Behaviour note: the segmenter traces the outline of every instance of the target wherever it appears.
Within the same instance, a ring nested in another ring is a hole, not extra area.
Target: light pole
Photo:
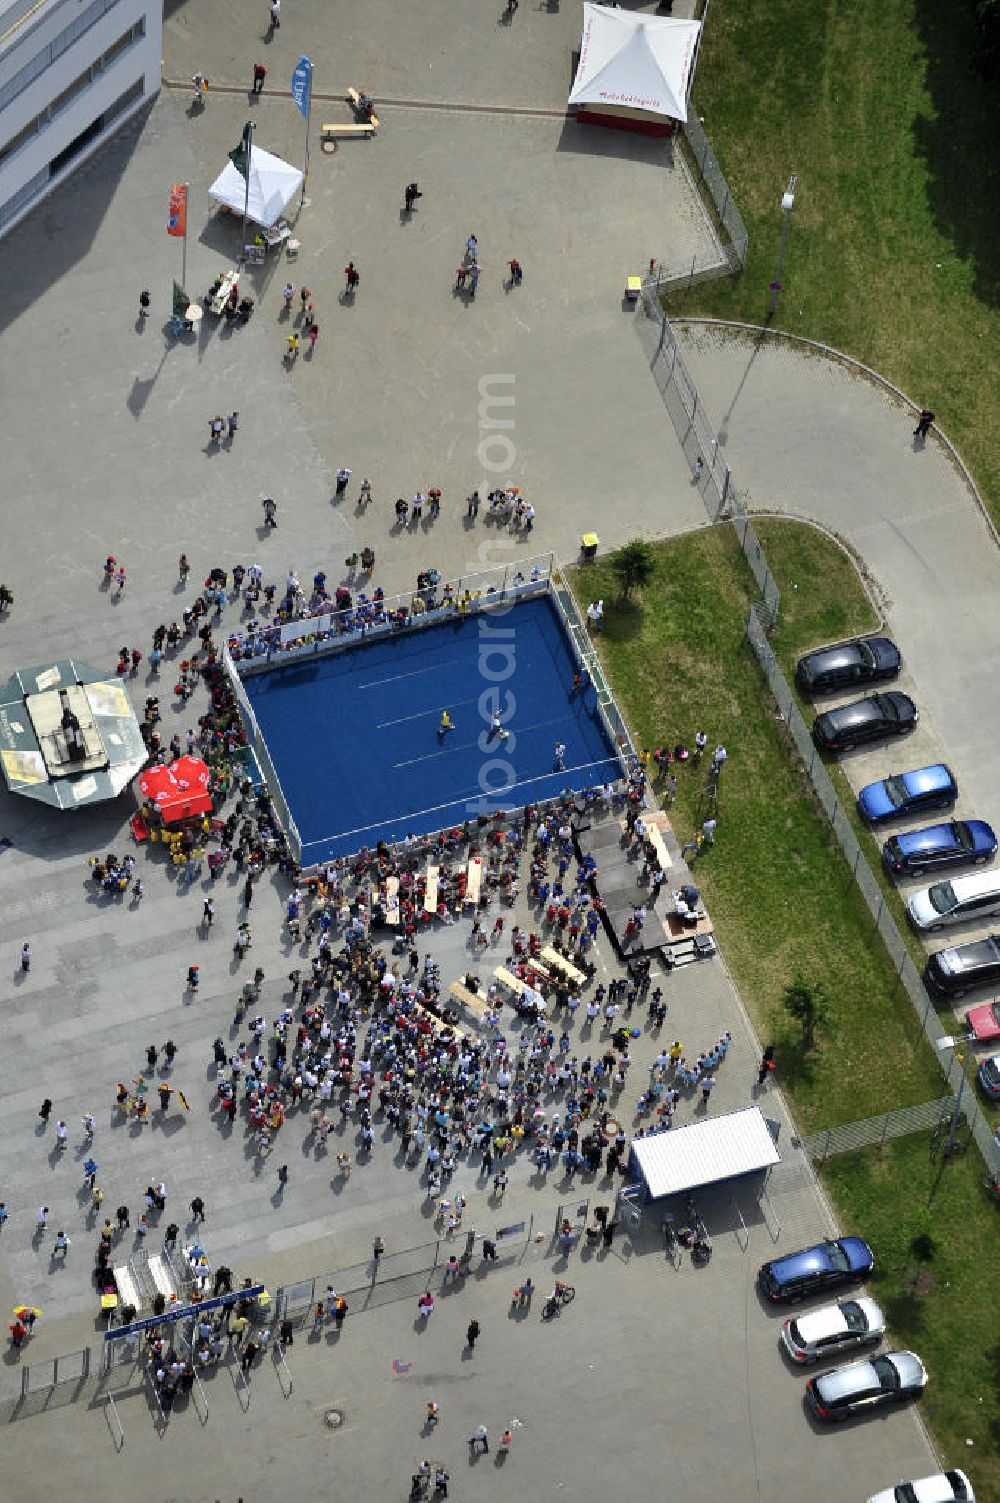
[[[958,1090],[955,1096],[949,1124],[948,1137],[943,1149],[943,1157],[946,1161],[951,1157],[956,1139],[960,1114],[960,1106],[965,1085],[966,1085],[968,1060],[974,1056],[969,1040],[953,1036],[946,1036],[937,1041],[937,1048],[942,1051],[952,1049],[961,1064],[961,1075]],[[962,1044],[966,1044],[965,1055],[960,1054],[959,1049]]]
[[[769,322],[776,312],[778,294],[782,289],[781,276],[791,213],[794,206],[794,198],[798,175],[792,173],[781,201],[781,208],[783,212],[783,220],[779,243],[778,254],[774,278],[770,285],[771,296],[767,316]]]

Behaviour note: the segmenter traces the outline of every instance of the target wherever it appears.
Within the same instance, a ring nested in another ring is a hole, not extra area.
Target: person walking
[[[337,497],[342,496],[345,492],[352,472],[349,468],[342,466],[337,469],[335,478],[336,484],[335,493]]]
[[[53,1104],[50,1098],[44,1098],[38,1113],[39,1118],[47,1125],[52,1109]]]
[[[272,0],[269,11],[270,21],[270,28],[272,32],[280,28],[280,18],[281,0]]]
[[[129,1228],[130,1222],[130,1213],[128,1207],[123,1204],[117,1208],[116,1215],[118,1230],[121,1232]]]
[[[57,1255],[62,1255],[64,1262],[68,1251],[71,1240],[61,1228],[56,1235],[52,1255],[54,1259]]]
[[[265,66],[260,62],[256,62],[253,66],[253,71],[252,94],[259,96],[262,92],[267,70]]]
[[[44,1232],[47,1227],[49,1212],[49,1206],[43,1205],[38,1210],[36,1214],[36,1228],[39,1233]]]
[[[239,424],[239,412],[235,410],[227,417],[228,439],[231,444],[235,438]]]
[[[477,488],[469,496],[467,500],[467,516],[474,520],[477,518],[480,505],[480,495]]]
[[[64,1151],[68,1145],[68,1125],[64,1119],[60,1119],[56,1125],[56,1130],[57,1148]]]
[[[478,1446],[482,1453],[486,1455],[489,1451],[488,1429],[484,1424],[479,1424],[469,1440],[469,1445],[474,1455]]]
[[[215,911],[214,900],[210,897],[206,897],[203,904],[203,922],[207,928],[211,928],[213,924]]]
[[[347,296],[351,296],[355,293],[360,281],[360,275],[352,259],[344,269],[345,279],[346,279],[345,292]]]
[[[277,1172],[279,1187],[283,1189],[288,1184],[289,1178],[289,1170],[287,1164],[283,1164],[278,1167]]]
[[[935,420],[935,413],[929,407],[921,410],[917,426],[913,431],[913,436],[917,438],[924,439],[927,435],[931,426]]]
[[[248,875],[243,890],[243,905],[248,910],[252,903],[254,892],[252,876]]]
[[[199,1196],[195,1196],[190,1203],[190,1208],[192,1215],[192,1219],[200,1223],[204,1223],[205,1219],[205,1210],[203,1198]]]
[[[557,741],[554,751],[554,771],[564,771],[565,746],[561,741]]]
[[[20,958],[21,969],[24,974],[30,972],[31,956],[31,950],[30,943],[26,940],[21,947]]]
[[[467,1327],[466,1338],[467,1345],[470,1351],[474,1350],[475,1344],[481,1332],[480,1324],[477,1319],[472,1319]]]
[[[405,211],[407,215],[412,214],[414,206],[417,200],[423,196],[416,181],[407,184],[404,190],[404,197]]]
[[[373,1262],[377,1271],[378,1266],[385,1249],[385,1245],[381,1236],[376,1236],[373,1243]]]
[[[278,525],[276,519],[277,503],[272,497],[263,497],[261,502],[264,512],[264,525],[274,528]]]
[[[775,1069],[775,1044],[769,1044],[763,1051],[758,1073],[758,1085],[763,1086],[768,1077]]]
[[[703,1105],[707,1108],[712,1090],[714,1089],[716,1082],[716,1077],[710,1073],[702,1078],[701,1084]]]

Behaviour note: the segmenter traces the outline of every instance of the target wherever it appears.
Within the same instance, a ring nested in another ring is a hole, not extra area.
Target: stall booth
[[[695,64],[701,22],[653,16],[586,2],[577,69],[568,102],[580,123],[621,129],[656,136],[670,136],[687,117],[687,100]]]
[[[640,1188],[640,1201],[647,1203],[682,1194],[722,1182],[765,1171],[780,1160],[772,1132],[759,1107],[754,1106],[683,1127],[634,1140],[631,1147],[629,1173],[632,1182]]]
[[[302,171],[259,147],[252,146],[249,153],[248,174],[246,178],[230,160],[209,190],[209,196],[224,209],[241,216],[246,209],[247,220],[260,227],[261,248],[272,248],[286,242],[291,233],[290,227],[281,216],[304,182]]]

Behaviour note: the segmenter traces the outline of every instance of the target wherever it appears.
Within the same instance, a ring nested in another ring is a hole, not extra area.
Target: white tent
[[[583,4],[584,22],[578,67],[569,98],[569,104],[620,107],[684,121],[687,117],[687,97],[701,22],[678,19],[660,18],[587,2]]]
[[[764,1170],[780,1160],[770,1129],[758,1106],[632,1141],[630,1166],[632,1177],[644,1186],[646,1199],[654,1200]]]
[[[246,200],[248,219],[266,228],[272,226],[278,219],[303,182],[303,172],[255,145],[250,152],[249,183],[249,196],[247,201],[247,181],[230,160],[209,190],[209,196],[242,216]]]

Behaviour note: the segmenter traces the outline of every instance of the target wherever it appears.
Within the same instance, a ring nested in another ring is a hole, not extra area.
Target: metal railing
[[[816,1162],[823,1163],[827,1158],[870,1146],[880,1146],[886,1141],[938,1126],[942,1120],[948,1120],[956,1107],[956,1098],[951,1095],[934,1100],[887,1112],[882,1115],[842,1125],[801,1138],[802,1149]]]
[[[716,523],[728,517],[732,522],[772,623],[777,619],[780,593],[742,501],[734,485],[731,472],[722,454],[720,441],[686,365],[675,333],[653,290],[648,288],[643,291],[643,316],[636,319],[636,329],[650,365],[650,369],[692,471],[701,463],[698,488],[710,522]]]
[[[950,1090],[956,1095],[964,1091],[965,1063],[949,1046],[953,1031],[943,1026],[897,925],[888,908],[884,894],[869,865],[849,819],[768,640],[768,613],[759,606],[750,608],[746,636],[760,664],[784,724],[846,858],[853,877],[869,909],[901,983],[918,1018],[925,1037],[933,1047]],[[966,1093],[971,1131],[991,1172],[1000,1175],[1000,1148],[979,1106],[973,1089]]]
[[[91,1352],[89,1346],[76,1351],[40,1361],[33,1362],[22,1367],[21,1374],[21,1396],[24,1400],[31,1394],[49,1391],[62,1384],[83,1382],[89,1377]]]
[[[666,288],[689,288],[699,282],[739,272],[745,264],[748,250],[748,236],[745,224],[693,106],[676,139],[683,159],[692,176],[695,186],[708,210],[715,238],[713,251],[697,251],[690,257],[654,261],[649,270],[645,285],[655,294]]]
[[[350,1296],[364,1295],[364,1302],[356,1301],[350,1314],[417,1296],[427,1289],[439,1289],[443,1283],[447,1259],[463,1252],[469,1234],[481,1245],[483,1233],[460,1229],[453,1238],[442,1238],[393,1253],[382,1253],[377,1264],[372,1260],[281,1287],[275,1294],[275,1322],[287,1319],[299,1325],[311,1314],[330,1288],[351,1303]],[[494,1267],[516,1263],[530,1246],[535,1217],[508,1228],[498,1227],[492,1234],[498,1254]]]

